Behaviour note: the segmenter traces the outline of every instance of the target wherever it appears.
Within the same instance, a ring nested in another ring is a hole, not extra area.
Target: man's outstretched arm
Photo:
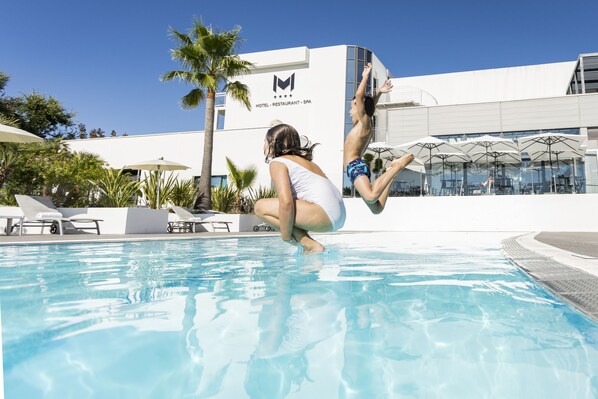
[[[369,119],[366,113],[365,106],[364,98],[366,94],[366,89],[369,76],[372,67],[370,62],[364,66],[362,74],[362,78],[355,95],[356,104],[356,108],[358,117],[363,123],[365,119]]]
[[[392,91],[393,86],[389,78],[384,83],[378,90],[376,94],[375,94],[373,98],[375,106],[378,103],[379,99],[383,93],[387,93],[391,91]]]

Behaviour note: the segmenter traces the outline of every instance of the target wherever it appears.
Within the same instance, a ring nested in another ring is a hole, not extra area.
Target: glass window
[[[355,92],[355,87],[354,83],[347,83],[346,86],[346,100],[352,100],[354,96]]]
[[[211,179],[211,187],[226,187],[227,185],[227,176],[212,176]]]
[[[354,61],[351,61],[347,62],[347,70],[346,81],[349,82],[355,82],[355,63]]]
[[[360,60],[358,61],[357,72],[357,78],[358,82],[360,82],[364,67],[364,61]]]
[[[226,187],[227,185],[227,176],[225,175],[216,175],[211,177],[211,187],[215,188],[218,187]],[[194,182],[196,186],[198,186],[200,181],[200,176],[195,176],[194,178]]]
[[[347,59],[350,60],[354,60],[355,58],[355,47],[353,46],[348,46],[347,49]]]
[[[367,51],[366,61],[369,63],[373,62],[372,61],[372,53],[371,51]]]
[[[217,116],[217,123],[216,128],[217,130],[221,130],[224,129],[225,113],[222,109],[221,111],[218,111]]]
[[[365,58],[365,49],[363,48],[358,48],[358,59],[359,61],[363,61]]]

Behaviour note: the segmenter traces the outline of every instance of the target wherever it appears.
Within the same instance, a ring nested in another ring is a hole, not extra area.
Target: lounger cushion
[[[102,219],[94,218],[87,214],[78,214],[69,217],[67,218],[73,221],[103,221]]]
[[[36,214],[35,218],[38,219],[62,219],[63,217],[63,215],[59,212],[40,212]]]

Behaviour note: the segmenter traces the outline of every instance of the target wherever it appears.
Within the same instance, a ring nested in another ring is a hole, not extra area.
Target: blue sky
[[[174,43],[168,36],[169,26],[184,31],[190,28],[194,16],[224,31],[240,24],[245,41],[240,52],[251,52],[301,46],[313,48],[341,44],[354,44],[370,48],[382,61],[395,77],[410,76],[575,60],[580,53],[598,52],[598,36],[595,30],[594,16],[598,15],[598,0],[580,0],[575,2],[526,0],[510,1],[374,1],[247,1],[159,0],[34,1],[5,1],[1,8],[4,21],[0,25],[0,70],[12,76],[5,95],[15,96],[33,91],[57,97],[67,109],[75,112],[77,122],[85,123],[88,129],[97,128],[131,135],[203,129],[203,109],[183,111],[177,102],[190,88],[180,83],[160,83],[160,75],[179,66],[170,59],[169,51]]]

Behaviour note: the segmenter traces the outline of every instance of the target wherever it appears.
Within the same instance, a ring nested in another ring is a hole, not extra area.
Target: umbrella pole
[[[160,169],[158,166],[157,173],[158,173],[157,180],[157,196],[156,209],[160,209],[160,195],[161,177]]]
[[[551,147],[551,143],[549,142],[548,141],[549,158],[549,162],[551,170],[551,174],[550,191],[552,193],[557,190],[553,190],[554,179],[554,175],[552,159],[551,154],[552,156]]]
[[[573,162],[573,192],[572,190],[571,194],[577,194],[577,185],[575,181],[575,169],[577,169],[577,163],[575,162],[575,158],[571,158],[571,162]]]
[[[445,174],[445,160],[443,157],[442,162],[442,171],[443,169],[442,176],[442,180],[443,180],[441,184],[441,191],[442,189],[442,183],[443,185],[444,183],[445,187],[444,187],[446,191],[446,189]],[[451,176],[452,178],[452,173]]]
[[[431,195],[431,181],[432,169],[431,171],[432,165],[432,160],[431,162],[432,156],[432,147],[430,147],[429,150],[429,167],[428,186],[428,194]]]
[[[557,177],[558,179],[558,174],[560,170],[559,167],[559,156],[558,152],[555,152],[556,156],[557,172],[557,176],[555,178],[555,192],[557,192],[556,181]]]

